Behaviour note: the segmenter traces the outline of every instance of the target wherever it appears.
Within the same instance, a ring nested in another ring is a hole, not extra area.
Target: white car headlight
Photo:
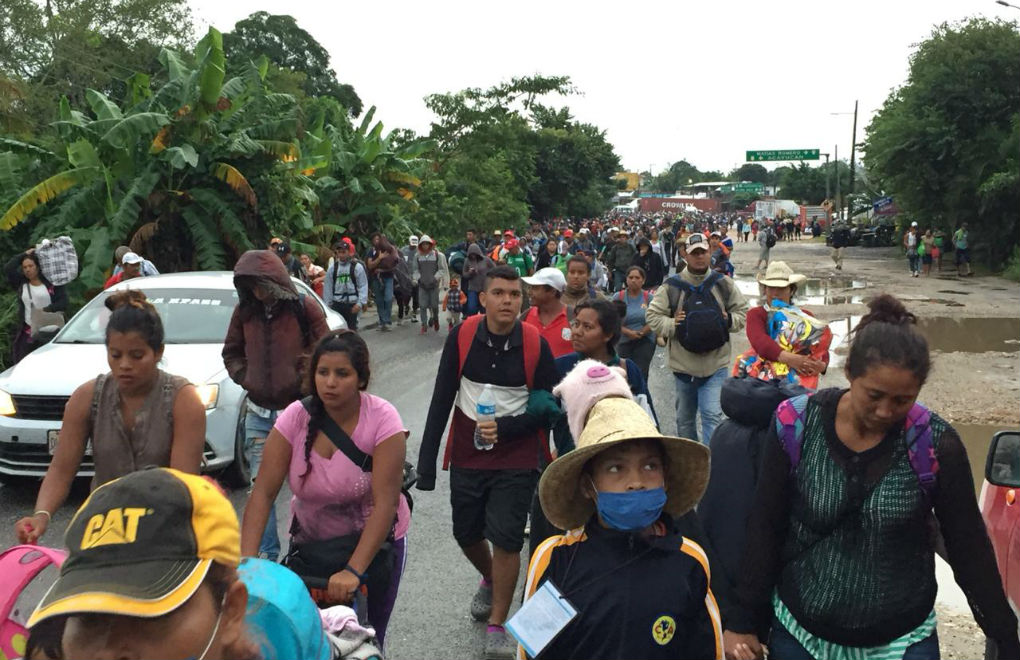
[[[6,391],[0,390],[0,416],[13,416],[17,412],[12,398]]]
[[[217,384],[203,384],[201,385],[196,385],[196,391],[206,410],[210,410],[216,407],[218,401],[219,385]]]

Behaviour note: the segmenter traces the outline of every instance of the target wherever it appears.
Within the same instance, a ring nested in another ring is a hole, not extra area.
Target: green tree
[[[1018,164],[1020,112],[1020,38],[1016,23],[975,18],[964,23],[939,25],[911,57],[907,84],[892,92],[867,129],[865,161],[878,186],[892,195],[903,212],[950,231],[966,220],[974,230],[976,255],[991,266],[999,266],[1010,256],[1020,237],[1020,170]]]
[[[149,255],[163,271],[227,268],[240,252],[264,241],[269,229],[259,210],[259,193],[268,196],[266,180],[283,178],[289,195],[316,201],[298,167],[314,171],[316,165],[303,158],[297,138],[301,130],[300,112],[293,97],[269,92],[264,85],[267,63],[250,64],[243,75],[226,80],[221,35],[212,28],[197,46],[192,60],[165,49],[160,56],[167,82],[154,90],[138,90],[141,102],[119,105],[97,90],[88,90],[89,113],[74,110],[66,98],[61,102],[57,127],[60,149],[52,151],[6,144],[58,165],[55,172],[23,193],[0,218],[0,229],[10,230],[36,214],[35,237],[69,232],[83,257],[82,284],[92,288],[101,284],[116,246],[124,242]],[[298,217],[305,228],[313,224],[309,213]]]
[[[682,187],[703,180],[703,175],[699,169],[684,159],[674,163],[665,171],[653,177],[650,187],[653,192],[668,193],[674,193]]]
[[[301,88],[306,96],[327,96],[335,98],[355,117],[361,114],[363,107],[362,101],[351,85],[338,82],[336,71],[331,68],[329,54],[310,34],[299,26],[293,17],[286,15],[274,15],[264,11],[259,11],[236,23],[233,32],[224,34],[224,46],[228,58],[240,66],[263,55],[273,64],[282,70],[302,74]]]
[[[598,214],[608,208],[614,188],[611,178],[620,163],[602,131],[591,125],[575,121],[567,108],[555,108],[538,101],[554,96],[566,96],[575,92],[568,77],[531,76],[514,79],[486,89],[472,88],[449,94],[435,94],[426,98],[426,104],[437,116],[429,135],[437,144],[435,168],[422,185],[421,209],[414,219],[425,229],[451,238],[469,226],[484,229],[522,228],[528,217],[578,216]]]
[[[763,166],[757,163],[747,163],[731,171],[730,178],[736,181],[740,181],[755,182],[765,184],[769,184],[769,174],[767,169]]]
[[[843,161],[813,166],[803,161],[795,167],[780,167],[774,171],[780,176],[778,196],[789,198],[804,204],[816,205],[821,203],[825,198],[827,186],[826,181],[827,175],[830,198],[835,198],[837,172],[838,172],[841,194],[845,198],[849,193],[849,166]],[[860,192],[866,183],[862,176],[855,181],[855,188]]]
[[[395,145],[392,133],[384,135],[382,122],[371,123],[376,109],[371,107],[357,128],[347,123],[326,126],[324,130],[329,149],[329,165],[313,183],[319,200],[318,208],[319,220],[312,232],[320,237],[319,245],[326,246],[339,232],[346,231],[364,242],[372,232],[378,230],[394,233],[393,226],[401,227],[400,233],[407,233],[407,218],[419,209],[417,197],[430,162],[421,156],[434,150],[435,144],[432,140],[414,140]]]
[[[58,98],[66,95],[74,105],[86,105],[85,90],[94,89],[116,99],[122,99],[130,86],[127,79],[137,71],[150,73],[158,69],[157,58],[161,47],[176,48],[186,47],[191,41],[193,28],[188,0],[48,0],[42,5],[32,0],[5,0],[0,15],[0,74],[24,84],[18,110],[39,128],[54,118]]]

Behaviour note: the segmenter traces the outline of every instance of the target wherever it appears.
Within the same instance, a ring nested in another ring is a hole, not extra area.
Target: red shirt
[[[107,289],[121,281],[124,271],[122,270],[116,274],[111,276],[105,283],[103,289]]]
[[[570,327],[567,317],[565,305],[561,311],[548,326],[543,326],[539,318],[538,307],[533,307],[528,310],[523,322],[534,326],[549,345],[554,358],[574,352],[571,339]]]
[[[745,323],[746,334],[751,346],[758,355],[766,360],[777,361],[782,351],[778,343],[772,339],[768,331],[768,314],[762,306],[757,306],[747,311]],[[828,342],[832,340],[830,333],[827,338],[823,337],[822,341],[824,348],[828,349]],[[828,364],[829,357],[827,349],[823,361]],[[804,313],[813,316],[810,312],[801,308]]]

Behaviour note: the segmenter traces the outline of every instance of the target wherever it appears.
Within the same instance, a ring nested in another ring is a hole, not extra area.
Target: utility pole
[[[851,147],[850,172],[850,176],[848,196],[848,213],[847,220],[848,223],[853,212],[852,205],[852,195],[854,191],[855,175],[855,161],[856,139],[856,133],[858,106],[858,101],[855,99],[855,105],[853,127],[853,133]]]
[[[840,175],[838,165],[839,161],[838,156],[838,144],[834,146],[834,155],[836,174],[835,178],[836,180],[835,192],[837,215],[841,214],[842,210],[842,204],[840,186]]]
[[[825,174],[826,186],[825,199],[828,200],[830,199],[829,161],[830,153],[821,153],[820,155],[824,156],[826,160],[825,167]]]

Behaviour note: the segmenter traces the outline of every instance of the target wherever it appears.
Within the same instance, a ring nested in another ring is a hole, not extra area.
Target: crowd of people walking
[[[828,366],[832,331],[797,302],[805,278],[770,253],[779,240],[798,240],[814,228],[801,222],[725,215],[684,214],[603,218],[494,232],[490,239],[471,229],[457,245],[441,246],[427,233],[398,241],[376,232],[361,256],[350,237],[335,241],[328,264],[293,252],[285,239],[243,254],[233,270],[238,300],[222,349],[223,367],[246,392],[245,443],[254,479],[240,520],[215,482],[200,478],[205,418],[193,385],[159,368],[164,342],[161,318],[140,290],[109,294],[106,346],[110,372],[81,385],[68,402],[59,443],[31,513],[14,524],[20,543],[39,543],[91,444],[96,467],[91,493],[67,529],[60,576],[29,619],[24,657],[334,658],[383,657],[414,531],[412,490],[434,491],[439,468],[449,471],[450,533],[478,583],[459,606],[485,629],[483,658],[762,658],[765,646],[776,658],[938,658],[934,561],[937,524],[954,573],[999,658],[1020,658],[1017,619],[1005,600],[959,435],[945,419],[916,402],[930,372],[929,348],[911,313],[892,295],[877,296],[851,338],[844,369],[849,387],[817,389]],[[369,322],[385,333],[405,324],[445,336],[416,463],[408,462],[408,425],[392,403],[372,393]],[[8,269],[20,269],[26,325],[33,309],[58,310],[62,299],[29,253]],[[759,303],[753,308],[735,284],[732,251],[757,241]],[[648,380],[658,348],[673,379],[673,401],[653,400]],[[320,307],[294,287],[293,276],[307,281],[349,328],[330,332]],[[286,544],[277,534],[276,501],[285,483],[292,494]],[[913,259],[939,243],[914,228],[903,241]],[[123,278],[145,277],[143,258],[129,251],[121,256]],[[673,403],[676,429],[662,429],[657,411]],[[746,332],[751,349],[735,356],[730,336]],[[514,603],[522,563],[527,564],[523,603]],[[422,494],[416,506],[435,507],[435,500]],[[966,228],[952,240],[966,251]]]

